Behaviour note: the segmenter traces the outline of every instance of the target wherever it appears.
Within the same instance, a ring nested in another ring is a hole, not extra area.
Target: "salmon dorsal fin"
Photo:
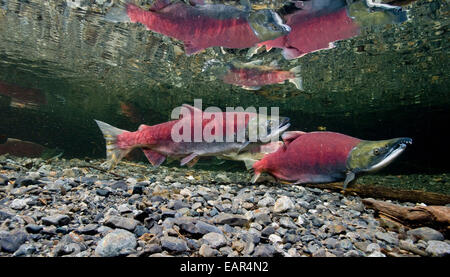
[[[183,104],[182,107],[184,107],[188,109],[189,109],[189,110],[191,113],[198,112],[202,113],[202,110],[188,104]]]
[[[288,132],[284,132],[281,137],[282,137],[283,141],[284,141],[285,145],[287,145],[294,140],[300,136],[306,134],[306,132],[300,131],[286,131]]]
[[[156,12],[163,9],[171,4],[171,0],[156,0],[154,4],[150,7],[150,11],[152,11]]]
[[[138,131],[141,131],[149,125],[142,124],[140,126],[139,124]]]

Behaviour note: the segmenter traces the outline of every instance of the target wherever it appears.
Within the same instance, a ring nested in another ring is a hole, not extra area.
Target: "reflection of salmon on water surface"
[[[246,63],[234,62],[223,64],[219,61],[214,59],[206,62],[203,71],[209,71],[219,77],[225,83],[239,86],[247,90],[258,90],[264,85],[282,84],[286,81],[293,83],[298,90],[303,90],[302,78],[300,74],[301,72],[301,67],[299,66],[294,67],[289,70],[284,70],[280,69],[275,61],[268,65],[262,65],[262,60],[257,60]]]
[[[270,10],[251,11],[249,1],[241,1],[244,5],[245,9],[219,4],[202,4],[203,1],[191,1],[192,6],[179,1],[173,2],[168,0],[157,0],[148,12],[132,4],[127,4],[123,8],[115,7],[106,15],[105,19],[114,22],[122,22],[127,21],[138,22],[144,25],[150,30],[183,41],[186,54],[193,54],[209,47],[219,46],[227,48],[247,48],[255,45],[259,42],[273,39],[286,34],[290,31],[289,26],[283,24],[278,14]]]
[[[39,106],[47,104],[47,100],[44,93],[40,90],[32,88],[26,88],[16,85],[0,82],[0,94],[11,98],[11,103],[9,104],[13,107],[24,108],[35,108]]]
[[[365,0],[352,3],[349,6],[345,0],[313,0],[309,1],[292,1],[282,9],[283,18],[287,25],[291,27],[291,33],[272,40],[260,43],[249,51],[250,56],[256,53],[258,48],[265,46],[267,51],[273,48],[281,48],[283,55],[286,59],[294,59],[319,50],[328,49],[335,47],[333,43],[337,41],[352,38],[360,33],[361,28],[372,25],[380,25],[404,22],[407,19],[406,14],[400,7],[384,4],[377,4],[370,0]]]

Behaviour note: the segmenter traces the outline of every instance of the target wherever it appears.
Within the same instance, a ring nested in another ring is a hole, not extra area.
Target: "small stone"
[[[324,244],[327,248],[332,249],[336,248],[338,245],[338,240],[337,240],[334,238],[327,238],[324,242]]]
[[[407,235],[412,237],[416,240],[420,240],[421,239],[425,241],[434,240],[436,240],[440,241],[444,240],[444,236],[439,232],[429,227],[420,227],[422,228],[418,228],[407,231]]]
[[[55,215],[44,217],[42,219],[42,224],[49,226],[49,225],[60,226],[66,225],[70,223],[70,217],[66,215],[60,214],[55,214]]]
[[[380,251],[380,249],[381,249],[379,244],[377,243],[371,243],[366,247],[365,251],[370,253],[376,251]]]
[[[375,251],[373,252],[372,253],[367,256],[369,257],[385,257],[387,256],[379,251]]]
[[[168,251],[178,253],[184,252],[188,250],[187,243],[183,240],[178,238],[172,237],[166,237],[168,236],[161,238],[161,244],[162,248]]]
[[[398,243],[398,239],[396,234],[387,233],[378,231],[378,232],[375,233],[375,237],[378,239],[385,241],[391,244],[397,245]]]
[[[244,249],[246,245],[246,243],[240,240],[236,240],[238,241],[233,241],[232,244],[232,249],[238,252],[242,252]]]
[[[349,251],[345,253],[344,252],[344,257],[359,257],[363,256],[363,253],[357,250],[351,250]]]
[[[280,226],[287,228],[293,229],[297,228],[297,227],[290,217],[282,217],[279,222],[280,224]]]
[[[144,188],[144,187],[140,185],[136,185],[134,186],[133,187],[132,194],[136,194],[140,195],[143,194]]]
[[[275,201],[272,197],[266,197],[264,198],[257,202],[259,203],[257,205],[260,207],[265,207],[269,206],[269,207],[274,205]]]
[[[144,252],[150,255],[151,254],[158,253],[162,252],[162,249],[160,245],[153,243],[152,244],[146,245],[144,248]]]
[[[26,233],[22,231],[14,231],[10,233],[1,234],[0,232],[0,250],[5,252],[12,253],[19,249],[20,246],[28,240],[28,238],[27,233]]]
[[[268,226],[261,231],[261,235],[264,237],[268,237],[272,234],[275,233],[275,228],[272,226]]]
[[[346,231],[346,227],[340,224],[333,224],[328,226],[327,227],[328,231],[331,235],[335,235],[343,233]]]
[[[9,182],[9,178],[3,175],[0,175],[0,186],[7,186]]]
[[[129,231],[133,231],[136,227],[138,225],[139,221],[135,220],[135,219],[118,216],[108,216],[105,220],[105,225],[110,227],[117,228],[121,228]]]
[[[99,226],[96,224],[87,224],[89,225],[82,226],[77,229],[77,232],[81,234],[92,235],[94,235],[98,233],[98,230],[97,230]]]
[[[104,238],[99,241],[95,250],[95,254],[102,257],[110,257],[119,256],[122,251],[126,249],[134,249],[137,244],[134,234],[128,231],[121,229],[117,229],[107,234]]]
[[[43,226],[38,225],[34,224],[29,224],[25,226],[25,230],[29,233],[36,234],[43,230]]]
[[[213,248],[219,248],[226,245],[227,243],[226,238],[221,234],[215,232],[211,232],[204,235],[202,238],[205,242]]]
[[[11,202],[10,207],[11,208],[15,210],[20,210],[24,209],[27,205],[27,202],[30,200],[28,199],[15,199]]]
[[[112,189],[117,190],[121,190],[126,191],[128,190],[128,186],[126,182],[122,181],[117,181],[115,182],[111,185],[111,187]]]
[[[230,214],[226,213],[221,213],[214,218],[216,224],[227,224],[231,226],[245,226],[247,223],[248,225],[248,219],[245,217],[241,215]]]
[[[37,251],[36,247],[32,244],[23,244],[17,249],[18,250],[14,252],[13,256],[19,257],[20,256],[28,256],[36,252]]]
[[[182,188],[184,189],[180,190],[180,195],[187,197],[191,197],[192,193],[188,188]]]
[[[424,250],[432,256],[439,257],[450,255],[450,244],[447,243],[447,242],[435,240],[430,240],[429,239],[427,248]]]
[[[96,188],[96,193],[97,195],[106,197],[109,196],[110,192],[109,190],[105,189],[98,188],[97,190]]]
[[[149,230],[145,227],[141,225],[138,225],[134,230],[134,234],[138,237],[140,237],[146,233],[149,233]]]
[[[276,213],[281,213],[294,208],[294,204],[290,198],[286,196],[280,196],[276,201],[274,205],[273,211]]]
[[[53,252],[55,256],[62,256],[70,254],[74,255],[79,253],[87,249],[87,247],[84,241],[83,237],[73,232],[63,236],[57,245],[54,247]]]
[[[273,257],[276,252],[276,249],[271,245],[265,244],[261,244],[263,245],[258,245],[254,250],[253,256],[258,257]]]
[[[275,234],[271,234],[268,239],[274,244],[282,242],[282,238],[279,236]]]
[[[209,245],[206,244],[202,244],[199,250],[199,254],[203,257],[213,257],[218,255],[219,253],[216,249],[212,249]]]

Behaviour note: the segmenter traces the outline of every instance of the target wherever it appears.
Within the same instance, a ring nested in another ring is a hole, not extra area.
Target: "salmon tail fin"
[[[289,70],[294,74],[294,78],[290,79],[289,78],[289,82],[293,83],[296,87],[299,90],[303,90],[303,82],[301,74],[301,67],[300,65],[296,67],[295,67]]]
[[[109,170],[113,169],[121,159],[125,156],[132,150],[131,148],[123,149],[119,148],[117,141],[117,136],[127,131],[119,129],[101,121],[95,120],[98,126],[102,132],[105,140],[106,146],[106,162],[101,165],[103,167]]]

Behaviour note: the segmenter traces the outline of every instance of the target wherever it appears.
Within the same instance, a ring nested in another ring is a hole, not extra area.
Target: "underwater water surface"
[[[302,51],[288,54],[281,44],[275,44],[269,52],[267,45],[251,52],[248,47],[234,48],[214,46],[203,49],[193,47],[197,52],[187,55],[186,41],[148,30],[143,23],[112,22],[107,15],[115,7],[123,7],[125,1],[84,1],[0,0],[0,136],[32,142],[45,147],[50,157],[62,153],[62,158],[95,159],[106,157],[104,138],[94,120],[100,120],[122,129],[134,131],[142,124],[152,125],[168,121],[173,109],[184,104],[193,105],[194,99],[201,99],[204,107],[279,107],[280,115],[290,118],[290,130],[313,131],[332,131],[367,140],[378,140],[409,136],[414,141],[393,163],[375,175],[362,177],[358,182],[383,185],[391,187],[432,191],[450,194],[448,128],[450,120],[449,39],[449,3],[443,0],[383,1],[387,3],[402,5],[408,16],[405,22],[385,22],[373,14],[365,13],[358,7],[350,11],[359,19],[357,27],[348,27],[346,38],[340,38],[329,46],[306,47]],[[224,77],[234,68],[276,70],[293,73],[282,83],[264,85],[235,84]],[[304,7],[293,7],[290,1],[250,0],[252,10],[270,9],[280,14],[284,22],[294,22],[292,9],[308,10]],[[196,167],[214,170],[245,171],[244,163],[208,158],[200,159]],[[352,24],[346,14],[327,17],[331,12],[298,25],[299,34],[311,32],[311,37],[318,36],[328,28],[314,30],[315,24],[326,24],[340,16],[344,16],[347,24]],[[238,1],[211,1],[206,4],[223,4],[245,10]],[[139,9],[148,10],[154,1],[132,1]],[[146,161],[143,153],[137,153],[133,161]],[[343,1],[350,7],[359,1]],[[301,79],[301,85],[292,81],[294,77]],[[179,166],[176,161],[168,166]]]

